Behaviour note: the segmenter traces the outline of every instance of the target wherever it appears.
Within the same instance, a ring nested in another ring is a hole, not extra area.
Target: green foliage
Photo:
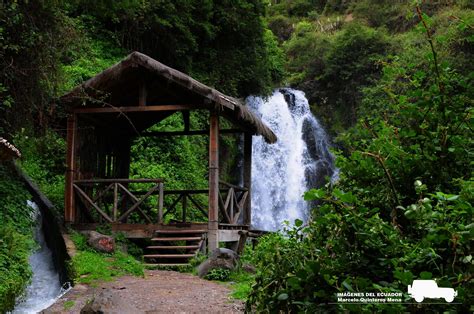
[[[239,270],[231,272],[229,279],[232,283],[232,291],[231,296],[236,299],[246,301],[249,295],[252,290],[252,286],[255,282],[255,278],[254,274],[251,274],[240,269]]]
[[[2,223],[0,227],[0,312],[4,312],[12,310],[16,298],[23,293],[31,277],[31,271],[28,262],[28,257],[34,243],[32,236],[32,227],[33,223],[31,208],[27,206],[27,200],[31,198],[22,184],[17,178],[14,170],[5,164],[0,164],[0,220]]]
[[[370,84],[379,76],[380,68],[378,61],[391,50],[391,45],[384,31],[376,30],[354,22],[344,25],[342,30],[333,35],[322,32],[313,24],[308,22],[299,22],[290,40],[285,43],[285,49],[288,56],[288,71],[290,75],[290,82],[306,91],[309,99],[325,124],[330,125],[332,131],[341,131],[342,127],[348,127],[356,121],[356,111],[362,95],[362,88]]]
[[[41,190],[53,203],[58,211],[58,216],[63,216],[59,210],[63,208],[64,204],[64,184],[65,162],[65,155],[66,147],[65,140],[55,132],[50,130],[46,131],[43,136],[35,136],[24,129],[15,136],[15,143],[22,153],[22,159],[17,163],[26,174],[32,178],[35,183],[39,186]]]
[[[229,279],[231,272],[230,270],[221,268],[214,268],[216,269],[212,269],[203,277],[208,280],[226,281]]]
[[[0,7],[0,134],[13,134],[22,127],[30,127],[36,130],[43,130],[50,122],[55,111],[55,107],[52,103],[52,97],[57,95],[60,73],[58,63],[67,56],[67,51],[72,51],[80,41],[72,20],[62,12],[61,7],[62,1],[49,0],[43,1],[1,1]]]
[[[103,254],[91,251],[79,251],[72,259],[71,263],[74,270],[75,277],[74,280],[78,283],[88,283],[86,284],[96,283],[102,281],[112,281],[115,277],[129,274],[137,276],[144,276],[144,269],[143,265],[132,257],[120,252],[116,252],[113,254]]]
[[[74,5],[68,6],[69,15],[86,17],[89,24],[117,40],[122,48],[128,51],[133,50],[141,51],[164,63],[187,73],[227,93],[238,96],[269,90],[275,78],[279,80],[279,69],[275,71],[268,59],[273,57],[265,39],[265,29],[262,19],[264,12],[263,3],[259,0],[219,1],[183,1],[163,2],[134,0],[130,1],[76,1]]]
[[[73,306],[74,308],[75,302],[76,301],[70,300],[66,301],[65,301],[63,305],[64,310],[68,310],[72,308]]]
[[[364,90],[357,124],[339,137],[346,150],[339,153],[338,162],[342,177],[336,185],[306,193],[305,200],[319,202],[319,206],[313,210],[311,222],[304,226],[300,220],[283,234],[269,235],[261,241],[254,254],[258,271],[252,291],[247,302],[247,311],[323,312],[327,309],[324,304],[337,302],[336,292],[402,292],[404,302],[411,302],[405,288],[415,279],[435,278],[441,286],[454,287],[458,292],[457,300],[459,305],[439,305],[439,311],[470,312],[474,289],[472,281],[473,191],[472,155],[474,141],[472,131],[472,73],[454,70],[456,64],[444,48],[452,44],[450,36],[460,36],[459,30],[466,22],[460,19],[448,26],[457,30],[452,32],[439,28],[436,32],[429,27],[439,23],[420,12],[421,24],[404,39],[413,46],[383,64],[382,77]],[[391,304],[348,305],[338,304],[338,311],[374,312],[385,311],[413,311],[421,305]]]
[[[0,227],[0,312],[6,312],[12,310],[17,297],[23,293],[31,277],[31,271],[28,262],[28,257],[32,247],[33,241],[30,235],[22,235],[12,224],[3,224]]]

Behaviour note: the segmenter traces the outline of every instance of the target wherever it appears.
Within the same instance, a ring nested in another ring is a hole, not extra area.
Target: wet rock
[[[213,269],[217,269],[219,268],[224,269],[233,270],[237,267],[238,263],[239,257],[237,253],[229,249],[223,248],[218,248],[213,251],[208,259],[203,262],[199,265],[197,270],[199,277],[203,278],[205,276]]]

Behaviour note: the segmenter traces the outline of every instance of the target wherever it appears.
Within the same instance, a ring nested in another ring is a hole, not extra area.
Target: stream
[[[29,258],[29,263],[33,273],[32,279],[26,290],[25,295],[19,299],[13,313],[37,313],[47,308],[51,305],[69,289],[61,287],[58,273],[54,267],[51,250],[47,246],[43,233],[41,219],[41,215],[37,205],[33,202],[28,201],[28,205],[34,209],[33,215],[36,222],[35,237],[36,242],[39,247]]]

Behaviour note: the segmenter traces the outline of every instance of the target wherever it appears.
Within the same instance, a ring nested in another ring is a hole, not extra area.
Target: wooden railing
[[[250,191],[246,188],[230,184],[226,182],[220,181],[220,185],[224,187],[219,190],[219,210],[222,215],[221,222],[231,224],[238,224],[239,219],[243,212],[246,201]]]
[[[182,190],[164,190],[163,180],[159,179],[93,179],[89,180],[76,180],[73,184],[76,197],[76,203],[83,209],[82,212],[90,222],[128,223],[131,213],[136,213],[147,223],[179,222],[183,223],[200,221],[204,222],[208,220],[208,189]],[[231,224],[238,224],[245,207],[246,201],[249,196],[249,189],[220,181],[219,198],[219,209],[220,223]],[[129,184],[146,183],[152,184],[151,188],[144,190],[131,191]],[[152,210],[145,201],[154,195],[158,195],[156,210]],[[165,219],[166,215],[173,215],[172,219]],[[197,195],[206,195],[205,200],[201,198]],[[165,206],[165,197],[167,201]]]
[[[92,179],[90,180],[75,180],[73,184],[77,202],[81,204],[84,210],[82,211],[88,219],[94,222],[99,222],[103,220],[110,223],[122,222],[126,222],[131,214],[135,212],[144,219],[146,223],[153,223],[154,219],[150,217],[151,211],[143,209],[145,200],[154,194],[158,194],[158,217],[162,216],[163,210],[163,180],[159,179]],[[149,183],[153,184],[151,188],[143,194],[140,198],[130,191],[128,184]],[[99,216],[96,220],[94,216]],[[92,214],[95,210],[96,214]]]
[[[165,216],[173,213],[175,218],[173,221],[185,223],[189,221],[207,221],[208,220],[207,203],[207,196],[206,199],[206,205],[201,204],[201,203],[196,196],[200,194],[208,195],[208,189],[201,189],[199,190],[168,190],[164,191],[165,198],[166,197],[174,198],[171,203],[167,208],[163,215],[164,216],[159,217],[159,222],[163,222]],[[188,216],[191,212],[193,215],[190,220]],[[195,216],[198,214],[198,217]],[[176,218],[180,217],[180,219]]]

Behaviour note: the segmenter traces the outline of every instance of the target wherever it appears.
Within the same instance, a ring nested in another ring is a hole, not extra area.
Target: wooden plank
[[[248,231],[240,231],[237,233],[241,236],[240,237],[238,244],[236,253],[240,256],[241,256],[244,250],[248,235]]]
[[[194,257],[194,254],[147,254],[142,256],[145,258],[183,258],[190,258]]]
[[[246,187],[242,187],[228,183],[224,181],[220,180],[220,182],[219,183],[228,187],[229,188],[233,188],[234,190],[243,191],[248,191],[248,189]]]
[[[185,131],[178,131],[160,132],[156,131],[144,132],[137,136],[139,137],[155,137],[176,136],[184,136],[203,135],[207,135],[209,134],[209,130],[189,130]],[[234,134],[243,133],[243,131],[239,129],[223,129],[225,130],[220,130],[220,134]]]
[[[244,164],[243,171],[244,171],[243,175],[244,185],[248,190],[248,194],[246,198],[246,201],[244,205],[243,220],[244,225],[251,225],[251,179],[252,157],[252,133],[245,133],[244,138]]]
[[[156,185],[151,189],[138,201],[127,210],[118,220],[118,221],[122,221],[124,218],[128,217],[128,215],[136,209],[137,209],[139,205],[154,192],[160,186]]]
[[[181,199],[183,195],[181,193],[176,200],[170,205],[168,209],[164,214],[163,216],[166,216],[168,213],[173,211],[178,203]]]
[[[168,246],[164,245],[159,245],[153,246],[147,246],[146,249],[199,249],[199,245],[186,245],[180,246],[172,245]]]
[[[187,194],[183,194],[182,201],[182,222],[186,222],[187,203]]]
[[[187,195],[189,199],[196,207],[204,216],[207,216],[207,214],[204,210],[201,205],[196,202],[191,196],[189,193],[188,195]]]
[[[103,190],[98,192],[94,198],[92,199],[94,203],[95,203],[107,193],[109,189],[110,190],[113,186],[114,188],[114,184],[113,183],[109,185]]]
[[[115,221],[117,220],[118,204],[118,184],[116,183],[112,185],[114,185],[114,194],[113,211],[113,220]]]
[[[229,223],[230,223],[230,217],[228,215],[227,211],[225,209],[226,207],[223,200],[222,195],[223,194],[219,193],[219,208],[221,209],[221,213],[223,213],[225,221]]]
[[[108,222],[113,222],[113,220],[103,211],[96,205],[82,189],[80,189],[80,187],[75,184],[73,184],[73,185],[77,192],[93,206]]]
[[[139,200],[136,196],[131,193],[126,187],[119,183],[116,184],[129,196],[136,202],[140,201]],[[138,206],[137,209],[145,220],[147,220],[149,224],[153,223],[152,221],[146,213]]]
[[[65,223],[74,223],[76,215],[75,213],[74,194],[74,190],[73,183],[75,176],[76,167],[75,162],[75,150],[76,136],[77,124],[76,115],[68,116],[67,123],[67,147],[66,162],[67,166],[65,182],[65,208],[64,217]]]
[[[210,127],[209,140],[209,201],[208,222],[209,226],[208,241],[208,246],[210,252],[218,248],[219,241],[218,236],[218,232],[219,196],[219,117],[216,112],[211,112],[209,122]]]
[[[208,231],[204,229],[194,229],[196,230],[184,229],[181,230],[179,229],[175,230],[156,230],[155,234],[187,234],[192,233],[190,234],[201,233],[205,233]]]
[[[164,242],[179,241],[197,241],[201,240],[201,237],[154,237],[156,238],[152,238],[151,241],[160,241]]]
[[[159,190],[158,209],[158,222],[161,223],[163,222],[163,213],[164,195],[164,185],[161,181],[161,183],[159,183]]]
[[[77,114],[105,113],[121,113],[144,112],[149,112],[172,111],[194,110],[199,109],[206,109],[206,106],[201,105],[174,104],[176,105],[165,105],[143,106],[139,106],[125,107],[115,106],[95,108],[76,108],[72,111]]]
[[[162,179],[133,179],[117,178],[115,179],[96,179],[76,180],[73,182],[76,184],[87,184],[106,183],[159,183],[165,181]]]

